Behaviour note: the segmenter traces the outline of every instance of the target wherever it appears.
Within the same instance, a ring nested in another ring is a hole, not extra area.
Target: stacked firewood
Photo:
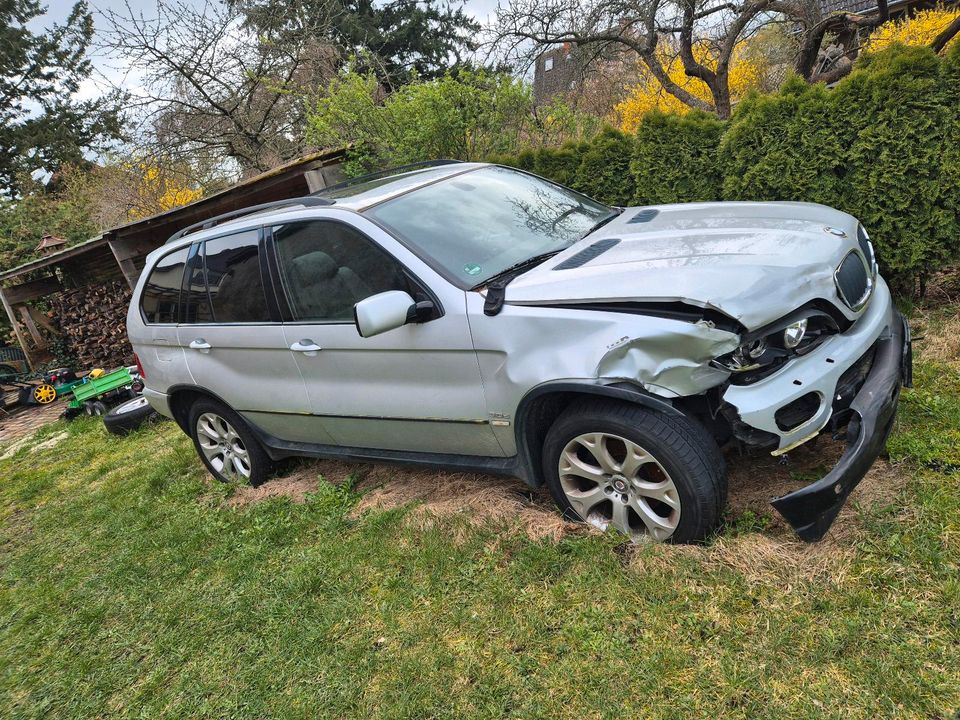
[[[125,281],[121,280],[105,284],[64,291],[54,302],[54,313],[69,354],[79,361],[79,369],[88,369],[96,367],[111,368],[133,363],[133,352],[127,337],[125,321],[130,299],[130,291]]]

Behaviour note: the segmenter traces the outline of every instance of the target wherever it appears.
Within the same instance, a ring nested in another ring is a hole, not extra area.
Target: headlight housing
[[[731,373],[731,382],[735,384],[749,384],[770,375],[794,357],[808,353],[830,335],[840,332],[837,322],[825,312],[812,309],[803,309],[757,331],[743,335],[741,345],[732,352],[716,358],[712,364]]]
[[[806,317],[787,326],[783,333],[783,344],[786,349],[796,349],[804,339],[809,321]]]

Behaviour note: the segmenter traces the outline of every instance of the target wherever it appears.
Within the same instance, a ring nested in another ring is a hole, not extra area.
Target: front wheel
[[[235,412],[218,402],[211,400],[198,400],[191,408],[189,423],[190,436],[203,463],[214,477],[223,482],[242,482],[256,487],[264,482],[272,468],[272,463],[260,444],[240,417]]]
[[[688,543],[704,540],[718,526],[725,499],[726,482],[722,459],[714,441],[692,421],[623,403],[590,400],[576,403],[560,416],[548,432],[544,446],[543,467],[548,486],[559,507],[569,517],[590,523],[603,530],[618,529],[635,542],[646,541]]]

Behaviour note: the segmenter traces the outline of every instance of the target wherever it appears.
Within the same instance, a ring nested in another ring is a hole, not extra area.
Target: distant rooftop
[[[837,12],[842,12],[858,14],[875,11],[878,7],[876,0],[818,0],[818,4],[821,14],[825,16]],[[895,8],[910,4],[916,4],[908,0],[889,0],[888,6],[891,11]]]

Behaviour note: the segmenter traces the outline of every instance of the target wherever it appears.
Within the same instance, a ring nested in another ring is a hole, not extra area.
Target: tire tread
[[[704,540],[719,524],[726,503],[727,485],[724,461],[719,448],[707,431],[695,420],[670,415],[632,404],[603,399],[585,398],[574,403],[557,419],[546,435],[545,450],[550,446],[552,438],[566,431],[566,427],[581,423],[588,418],[611,421],[632,429],[642,425],[646,432],[653,435],[674,457],[675,461],[690,470],[683,479],[688,482],[695,497],[707,504],[697,515],[695,526],[686,528],[680,532],[688,515],[682,512],[680,527],[671,542],[694,542]],[[552,493],[562,509],[571,510],[559,487],[559,480],[551,453],[544,451],[544,469]]]

